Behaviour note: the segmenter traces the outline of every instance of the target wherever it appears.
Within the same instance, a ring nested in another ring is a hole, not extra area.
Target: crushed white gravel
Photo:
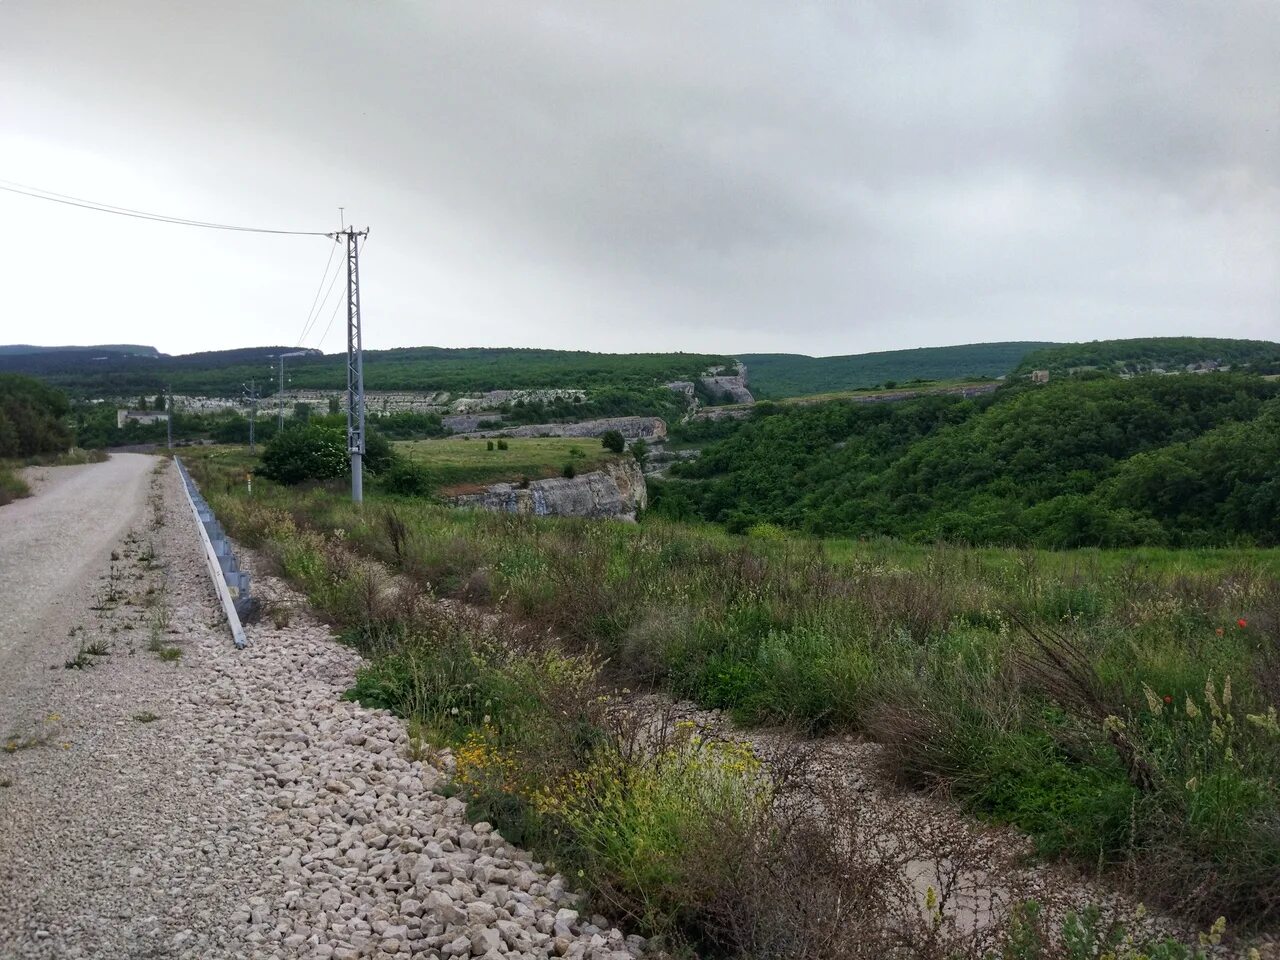
[[[106,463],[76,469],[116,491],[112,523],[134,533],[112,544],[120,560],[81,547],[72,517],[61,540],[30,541],[28,563],[54,569],[45,551],[63,551],[105,579],[62,584],[58,611],[45,615],[39,591],[15,594],[11,580],[0,579],[1,617],[28,625],[20,635],[7,637],[6,658],[37,666],[0,677],[0,697],[11,705],[0,751],[0,958],[209,958],[572,957],[625,960],[642,953],[644,942],[577,913],[568,885],[484,823],[469,824],[462,801],[433,792],[442,774],[424,761],[411,760],[403,721],[342,700],[359,658],[301,611],[281,630],[265,622],[248,627],[249,648],[234,650],[214,598],[189,508],[170,465],[150,480],[155,508],[136,495],[139,475],[144,491],[155,459],[118,456]],[[23,512],[19,524],[42,523],[39,503],[71,480],[53,475]],[[176,659],[162,660],[155,648],[176,648]],[[0,566],[7,579],[22,564]],[[83,667],[64,667],[79,652]]]

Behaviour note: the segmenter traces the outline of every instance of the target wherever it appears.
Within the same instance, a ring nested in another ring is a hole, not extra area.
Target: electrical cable
[[[159,222],[212,229],[265,234],[332,237],[333,233],[320,231],[305,231],[274,229],[227,224],[177,217],[117,206],[57,193],[39,188],[0,179],[0,190],[34,198],[100,212]]]
[[[332,278],[329,283],[329,286],[317,309],[312,324],[308,332],[313,332],[319,319],[323,314],[324,309],[326,309],[336,287],[337,283],[342,276],[342,260],[340,260]],[[339,304],[342,298],[339,298]]]
[[[328,275],[329,268],[332,263],[337,246],[336,241],[330,249],[328,258],[310,308],[302,330],[296,342],[300,348],[306,336],[318,316],[317,306],[320,301],[320,295]]]
[[[334,308],[324,332],[321,337],[318,345],[318,349],[322,349],[324,342],[342,304],[343,300],[340,297],[336,302]],[[360,240],[357,252],[357,256],[362,252],[367,240],[367,234]]]

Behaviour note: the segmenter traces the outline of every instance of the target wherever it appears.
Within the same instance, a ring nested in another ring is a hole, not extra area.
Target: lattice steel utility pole
[[[366,429],[358,258],[361,242],[368,234],[368,227],[363,232],[347,228],[334,235],[335,241],[340,237],[345,238],[347,250],[348,325],[347,332],[347,417],[348,449],[351,461],[352,500],[356,503],[362,502],[362,463],[365,450]]]
[[[258,398],[255,381],[251,379],[247,385],[242,385],[243,395],[250,403],[250,413],[248,427],[249,450],[251,454],[255,453],[255,428],[258,405]]]

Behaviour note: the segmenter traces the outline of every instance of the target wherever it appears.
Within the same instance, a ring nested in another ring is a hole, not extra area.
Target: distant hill
[[[1270,368],[1280,364],[1280,344],[1271,341],[1186,337],[1160,337],[1098,341],[1050,345],[1028,353],[1021,359],[1014,372],[1020,374],[1043,368],[1057,373],[1079,368],[1092,368],[1118,373],[1145,373],[1157,368],[1172,372],[1184,370],[1187,365],[1209,362],[1232,366],[1248,365],[1257,372],[1271,372]]]
[[[710,366],[728,364],[728,357],[685,353],[613,354],[517,348],[457,348],[421,347],[364,351],[366,389],[373,390],[409,390],[467,392],[506,388],[571,387],[653,388],[667,381],[694,377]],[[294,348],[256,347],[183,355],[110,353],[105,347],[31,353],[0,353],[0,372],[20,372],[36,376],[77,396],[152,394],[170,386],[177,393],[220,396],[240,395],[241,384],[252,378],[270,393],[272,356]],[[287,361],[291,388],[340,388],[345,387],[346,355],[314,353]]]
[[[113,355],[162,356],[155,347],[150,346],[126,344],[120,345],[56,346],[43,346],[23,344],[14,344],[10,345],[0,345],[0,356],[25,356],[45,354],[74,354]]]
[[[830,357],[815,357],[793,354],[742,354],[738,356],[747,366],[751,390],[758,398],[775,399],[871,387],[892,381],[901,384],[915,379],[936,380],[998,377],[1008,373],[1020,364],[1028,353],[1055,345],[1047,342],[998,342],[991,343],[922,348]]]

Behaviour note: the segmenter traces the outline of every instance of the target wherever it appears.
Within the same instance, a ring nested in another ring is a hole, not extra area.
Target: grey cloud
[[[606,349],[665,348],[834,352],[998,338],[1083,338],[1168,332],[1273,336],[1280,256],[1280,9],[1269,3],[980,3],[550,3],[434,4],[364,0],[194,5],[142,1],[37,5],[0,3],[0,98],[20,93],[28,105],[7,128],[52,151],[70,144],[110,165],[146,162],[173,176],[158,205],[187,181],[194,197],[236,196],[236,215],[291,221],[342,201],[375,228],[379,343],[538,343]],[[281,253],[280,287],[313,284],[300,257]],[[264,302],[255,329],[274,323],[284,295],[255,287]],[[216,346],[196,323],[173,348]],[[82,182],[112,200],[118,186],[88,170]],[[216,268],[233,277],[242,257],[226,251]],[[147,254],[163,265],[167,243],[158,236]],[[144,299],[123,324],[160,309]]]

